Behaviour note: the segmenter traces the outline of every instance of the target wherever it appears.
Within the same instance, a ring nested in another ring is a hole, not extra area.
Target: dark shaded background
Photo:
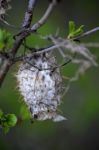
[[[86,74],[80,78],[80,80],[72,84],[71,88],[66,96],[65,95],[64,101],[60,108],[63,112],[63,114],[69,119],[63,122],[57,123],[53,123],[52,121],[38,122],[31,124],[30,120],[25,121],[19,124],[14,128],[5,136],[0,130],[0,150],[26,150],[30,149],[37,150],[65,150],[63,149],[70,150],[99,150],[99,67],[96,68],[92,68],[88,70]],[[60,34],[65,37],[68,30],[68,20],[74,20],[78,26],[84,23],[86,31],[94,27],[99,26],[99,0],[63,0],[63,2],[58,5],[51,16],[46,25],[45,25],[38,31],[45,35],[51,33],[55,33],[57,28],[60,28]],[[9,112],[14,113],[19,116],[20,114],[20,110],[22,106],[20,95],[16,89],[17,84],[14,76],[16,72],[18,67],[14,66],[9,73],[6,78],[2,88],[0,91],[0,108],[2,108],[4,112],[9,113]],[[20,26],[24,13],[26,8],[27,0],[12,0],[12,9],[9,13],[7,20],[13,24]],[[39,0],[35,11],[33,23],[34,22],[39,19],[42,15],[48,4],[47,0]],[[28,39],[28,43],[32,46],[45,46],[47,43],[43,40],[39,40],[38,37],[32,36]],[[98,32],[82,40],[82,42],[94,41],[99,42],[99,32]],[[99,64],[99,54],[98,49],[92,49],[92,51],[97,57],[97,61]],[[68,66],[63,69],[63,74],[66,75],[67,71],[72,72],[72,68]],[[16,30],[8,28],[13,34],[17,32]],[[3,24],[0,23],[0,27],[3,27]]]

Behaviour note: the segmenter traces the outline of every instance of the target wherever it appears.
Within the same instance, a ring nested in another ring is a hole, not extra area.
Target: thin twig
[[[86,32],[85,32],[79,36],[73,39],[76,40],[77,40],[89,35],[98,31],[99,31],[99,27],[96,27],[92,29]]]
[[[92,43],[83,43],[81,44],[87,47],[99,48],[99,43],[94,43],[90,42]]]
[[[66,61],[59,65],[48,67],[50,68],[40,68],[37,66],[36,66],[29,61],[27,61],[31,58],[29,57],[33,57],[34,54],[33,52],[33,55],[29,56],[28,55],[16,57],[13,62],[14,63],[18,62],[19,61],[24,61],[30,65],[31,66],[32,66],[40,71],[46,70],[50,70],[54,71],[58,68],[59,68],[63,67],[71,62],[71,59],[66,60]]]
[[[57,2],[56,0],[52,0],[52,1],[49,5],[46,11],[42,17],[37,23],[32,26],[31,31],[35,32],[33,31],[35,31],[43,25],[45,24],[53,10],[53,9]]]
[[[35,52],[36,54],[40,54],[45,52],[49,52],[54,50],[62,46],[64,42],[60,42],[62,43],[57,43],[59,44],[55,45],[52,46],[39,51]]]
[[[8,26],[15,29],[19,29],[21,28],[17,27],[16,26],[9,23],[5,20],[1,18],[0,17],[0,21],[3,21],[1,22]]]

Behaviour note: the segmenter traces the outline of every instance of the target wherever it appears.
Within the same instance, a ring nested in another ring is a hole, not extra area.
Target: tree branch
[[[12,49],[11,48],[10,56],[9,54],[10,58],[13,58],[17,52],[21,44],[26,36],[30,34],[28,32],[24,32],[27,27],[30,27],[31,22],[32,18],[32,13],[33,15],[32,7],[34,11],[34,7],[37,0],[30,0],[28,1],[28,5],[27,12],[26,11],[25,15],[22,25],[23,32],[21,32],[21,33],[16,39]],[[2,66],[0,70],[0,86],[1,86],[4,79],[12,64],[12,60],[10,59],[5,58],[5,59]]]
[[[53,10],[54,6],[57,4],[57,0],[52,0],[52,3],[51,1],[46,11],[42,17],[37,23],[32,26],[31,31],[34,32],[35,31],[43,25],[45,24]]]
[[[52,0],[49,5],[48,8],[43,16],[37,23],[32,26],[32,28],[30,28],[31,23],[35,5],[37,1],[38,0],[28,0],[28,7],[26,12],[25,15],[22,25],[21,32],[18,33],[20,34],[17,34],[15,41],[14,45],[13,43],[13,48],[11,50],[9,54],[9,58],[7,60],[7,57],[4,61],[2,67],[4,67],[0,69],[0,86],[1,86],[4,79],[12,64],[13,64],[12,59],[13,61],[16,54],[24,39],[32,33],[36,31],[39,28],[45,23],[46,23],[46,22],[54,7],[58,2],[58,0]]]
[[[24,20],[22,26],[24,28],[29,28],[32,20],[34,10],[36,2],[38,1],[36,0],[29,0],[28,4],[28,8],[25,14]]]

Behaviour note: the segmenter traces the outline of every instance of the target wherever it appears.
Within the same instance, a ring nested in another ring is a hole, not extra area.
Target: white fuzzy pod
[[[18,85],[22,96],[23,96],[24,100],[27,105],[30,112],[33,118],[37,120],[42,120],[51,119],[54,121],[60,121],[65,120],[65,118],[57,113],[57,108],[61,101],[61,88],[62,79],[58,68],[54,70],[53,69],[54,66],[56,66],[55,58],[50,56],[48,53],[44,54],[35,55],[31,57],[31,54],[28,58],[28,62],[26,62],[26,61],[21,64],[17,74]]]

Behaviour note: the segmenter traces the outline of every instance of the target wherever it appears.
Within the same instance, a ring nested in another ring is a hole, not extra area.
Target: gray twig
[[[80,39],[91,34],[96,32],[99,31],[99,27],[96,27],[92,29],[86,32],[85,32],[79,36],[73,39],[75,40]]]
[[[95,43],[91,42],[92,43],[83,43],[81,44],[87,47],[99,48],[99,43]]]
[[[28,8],[25,14],[24,20],[22,26],[23,28],[27,28],[30,27],[30,26],[32,19],[33,14],[35,6],[37,0],[29,0],[28,4]]]
[[[31,31],[35,31],[43,25],[45,24],[48,19],[48,18],[52,12],[53,9],[57,2],[56,0],[52,0],[52,1],[49,5],[46,11],[42,17],[37,23],[32,26]]]

